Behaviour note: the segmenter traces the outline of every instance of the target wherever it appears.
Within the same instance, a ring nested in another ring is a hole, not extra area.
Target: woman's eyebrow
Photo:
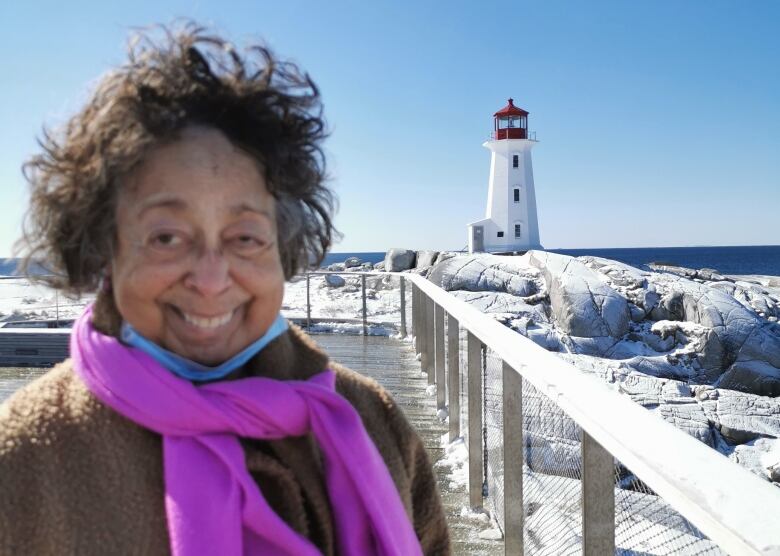
[[[266,217],[273,220],[273,215],[268,211],[264,209],[251,204],[247,202],[242,202],[231,206],[230,208],[230,212],[236,215],[246,212],[252,212]]]
[[[179,197],[164,195],[165,196],[154,195],[140,202],[140,207],[138,212],[138,216],[142,215],[147,211],[153,208],[169,208],[175,210],[182,210],[186,208],[187,204],[185,200]]]

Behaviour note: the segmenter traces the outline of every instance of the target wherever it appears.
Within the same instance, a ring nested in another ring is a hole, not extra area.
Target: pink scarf
[[[271,509],[245,466],[245,454],[237,438],[278,439],[312,432],[323,455],[324,472],[335,522],[337,553],[347,555],[421,555],[421,547],[385,463],[367,433],[356,410],[335,391],[335,374],[329,369],[305,381],[283,381],[256,377],[197,386],[172,374],[147,355],[95,330],[91,324],[92,310],[89,306],[74,325],[70,346],[76,372],[98,399],[128,419],[163,436],[166,517],[174,556],[203,555],[313,555],[321,553],[310,541],[294,531]]]

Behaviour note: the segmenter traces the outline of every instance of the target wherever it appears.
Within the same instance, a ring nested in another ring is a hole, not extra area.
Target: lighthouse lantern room
[[[506,106],[494,114],[494,129],[490,139],[482,145],[491,151],[491,158],[487,204],[485,218],[468,224],[468,240],[469,252],[516,252],[542,248],[539,238],[538,223],[531,157],[531,150],[538,141],[531,139],[528,130],[528,112],[515,106],[511,97]]]
[[[508,105],[494,114],[494,129],[493,138],[498,139],[528,139],[527,122],[528,111],[515,107],[511,98],[508,101]]]

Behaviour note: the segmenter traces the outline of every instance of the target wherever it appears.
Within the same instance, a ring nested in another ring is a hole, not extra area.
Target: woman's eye
[[[149,242],[151,247],[159,249],[171,249],[179,247],[184,244],[184,238],[179,234],[172,232],[161,232],[151,236]]]
[[[233,238],[231,242],[235,249],[243,253],[256,252],[262,249],[267,244],[261,239],[252,235],[239,235]]]

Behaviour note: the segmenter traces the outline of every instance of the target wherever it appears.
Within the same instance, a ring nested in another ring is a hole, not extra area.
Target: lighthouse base
[[[468,224],[468,253],[475,253],[482,252],[499,254],[522,253],[532,250],[544,250],[540,243],[531,243],[530,238],[522,237],[523,229],[519,229],[520,237],[506,237],[510,233],[514,236],[514,230],[501,229],[494,220],[488,218]]]

